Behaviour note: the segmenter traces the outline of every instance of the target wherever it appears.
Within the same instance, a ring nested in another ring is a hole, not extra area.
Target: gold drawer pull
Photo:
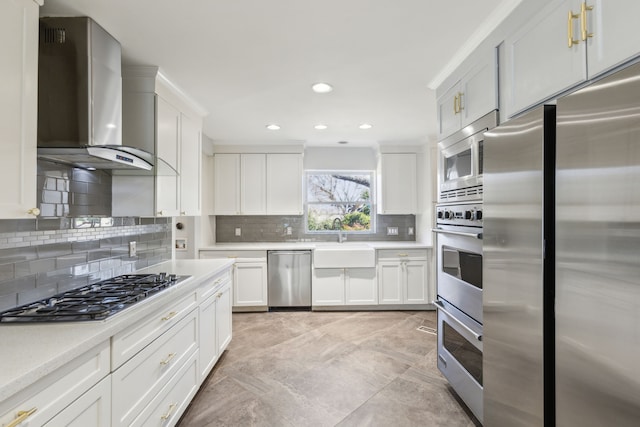
[[[218,299],[222,297],[223,293],[218,293],[216,296]]]
[[[222,278],[217,279],[214,283],[214,286],[216,286],[222,282]]]
[[[164,365],[162,366],[169,364],[171,361],[176,355],[176,353],[170,353],[165,360],[160,361],[160,365]]]
[[[25,411],[18,411],[16,414],[16,418],[9,424],[5,427],[15,427],[22,423],[24,421],[35,412],[38,410],[34,407],[29,410]]]
[[[407,257],[410,256],[406,253],[400,253],[399,252],[398,257]]]
[[[166,321],[171,319],[177,315],[178,313],[176,311],[172,311],[165,316],[161,318],[162,321]]]
[[[160,420],[166,421],[171,415],[173,411],[177,405],[175,403],[171,403],[169,406],[168,410],[165,414],[160,417],[162,419]]]

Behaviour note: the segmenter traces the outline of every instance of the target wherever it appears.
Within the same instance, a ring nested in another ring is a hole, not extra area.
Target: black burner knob
[[[472,218],[472,211],[465,211],[464,215],[464,219],[469,220]]]
[[[444,216],[445,219],[451,219],[453,217],[452,212],[448,211],[445,211]]]
[[[165,272],[160,272],[158,277],[160,281],[164,281],[166,279],[167,273]]]
[[[175,274],[170,274],[168,277],[171,282],[175,282],[177,279],[177,275]]]
[[[443,219],[444,215],[445,214],[441,211],[439,211],[437,212],[437,216],[439,219]]]
[[[476,220],[482,220],[482,212],[481,210],[477,210],[476,213]]]

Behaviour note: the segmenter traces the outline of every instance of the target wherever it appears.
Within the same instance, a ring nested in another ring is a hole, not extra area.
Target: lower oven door
[[[438,308],[438,353],[437,366],[457,393],[481,423],[483,419],[483,386],[482,365],[483,357],[482,326],[447,302],[440,299],[432,303]]]
[[[440,225],[434,230],[437,234],[437,293],[439,297],[447,301],[482,325],[482,239],[482,228]]]

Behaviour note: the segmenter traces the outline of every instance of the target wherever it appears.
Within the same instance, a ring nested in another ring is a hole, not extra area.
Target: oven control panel
[[[475,204],[443,205],[436,205],[436,224],[444,224],[481,227],[482,225],[483,212],[481,203]]]

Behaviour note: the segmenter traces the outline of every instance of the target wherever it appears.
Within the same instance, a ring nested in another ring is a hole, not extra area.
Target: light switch
[[[241,236],[241,229],[240,227],[236,227],[235,230],[235,236]]]
[[[398,235],[398,227],[387,227],[387,235]]]

